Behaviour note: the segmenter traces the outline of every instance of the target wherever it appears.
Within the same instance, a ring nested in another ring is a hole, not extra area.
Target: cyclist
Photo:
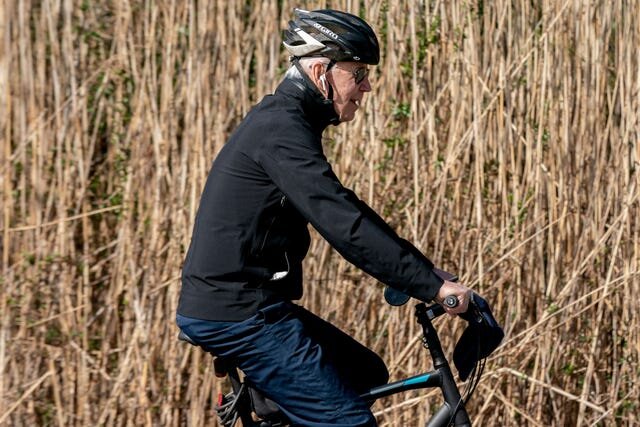
[[[295,426],[370,426],[377,425],[367,403],[358,398],[360,392],[388,381],[388,372],[380,357],[332,325],[291,301],[302,297],[302,263],[309,246],[309,223],[346,259],[380,281],[418,299],[442,301],[447,294],[457,296],[459,306],[445,309],[451,314],[465,312],[472,292],[461,284],[441,280],[433,271],[433,264],[411,244],[398,236],[377,214],[339,181],[322,151],[321,136],[326,127],[353,120],[366,93],[370,91],[369,67],[379,63],[379,46],[375,33],[365,21],[351,14],[335,10],[297,11],[284,34],[284,45],[291,55],[291,67],[273,95],[268,95],[248,113],[215,159],[204,188],[183,270],[177,324],[192,339],[209,352],[234,362],[260,391],[277,403]]]

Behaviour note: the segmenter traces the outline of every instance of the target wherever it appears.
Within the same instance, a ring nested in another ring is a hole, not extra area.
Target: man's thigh
[[[295,305],[298,315],[310,336],[321,345],[326,355],[337,368],[342,378],[349,382],[358,393],[362,393],[373,387],[387,383],[389,376],[386,365],[377,354],[338,328],[305,309]]]
[[[298,307],[292,304],[282,304],[262,310],[264,325],[262,332],[255,342],[259,356],[240,364],[242,370],[257,386],[263,392],[279,404],[290,419],[296,424],[308,426],[375,426],[375,421],[366,403],[360,399],[357,391],[342,376],[333,359],[309,330],[309,326],[306,322]]]

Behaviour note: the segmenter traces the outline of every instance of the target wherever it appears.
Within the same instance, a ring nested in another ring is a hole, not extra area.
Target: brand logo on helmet
[[[315,28],[319,30],[326,35],[334,39],[334,40],[338,40],[339,36],[338,35],[327,28],[317,23],[313,23],[313,25]]]

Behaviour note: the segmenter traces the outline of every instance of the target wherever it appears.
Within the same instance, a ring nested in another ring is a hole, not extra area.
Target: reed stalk
[[[333,7],[362,15],[375,27],[382,44],[382,62],[371,74],[373,87],[355,121],[326,132],[326,151],[341,179],[438,265],[453,272],[490,300],[507,333],[503,346],[488,360],[485,376],[469,407],[474,425],[540,426],[639,425],[640,325],[640,233],[639,210],[640,122],[639,1],[380,1],[135,1],[5,0],[0,8],[0,235],[0,425],[117,425],[216,426],[212,409],[215,391],[223,384],[212,375],[209,356],[176,340],[175,314],[180,273],[204,181],[214,156],[251,106],[277,86],[288,63],[279,38],[295,6],[310,8]],[[430,368],[409,308],[391,308],[382,303],[382,285],[347,263],[315,233],[306,264],[306,294],[301,302],[382,354],[394,379]],[[374,410],[381,426],[419,426],[436,408],[438,394],[412,392],[376,403]],[[451,352],[463,325],[456,321],[438,322],[445,349]]]

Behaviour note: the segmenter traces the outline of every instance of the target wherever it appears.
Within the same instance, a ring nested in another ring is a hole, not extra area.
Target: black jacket
[[[266,96],[245,118],[215,159],[204,189],[182,275],[182,286],[178,312],[185,316],[211,320],[234,321],[249,318],[261,307],[277,301],[297,299],[302,296],[302,261],[308,250],[310,238],[307,228],[309,222],[346,259],[380,281],[421,300],[432,300],[443,281],[432,272],[433,264],[408,242],[402,239],[371,209],[340,183],[323,153],[320,136],[330,123],[337,124],[337,117],[332,105],[306,82],[285,79],[273,95]]]

